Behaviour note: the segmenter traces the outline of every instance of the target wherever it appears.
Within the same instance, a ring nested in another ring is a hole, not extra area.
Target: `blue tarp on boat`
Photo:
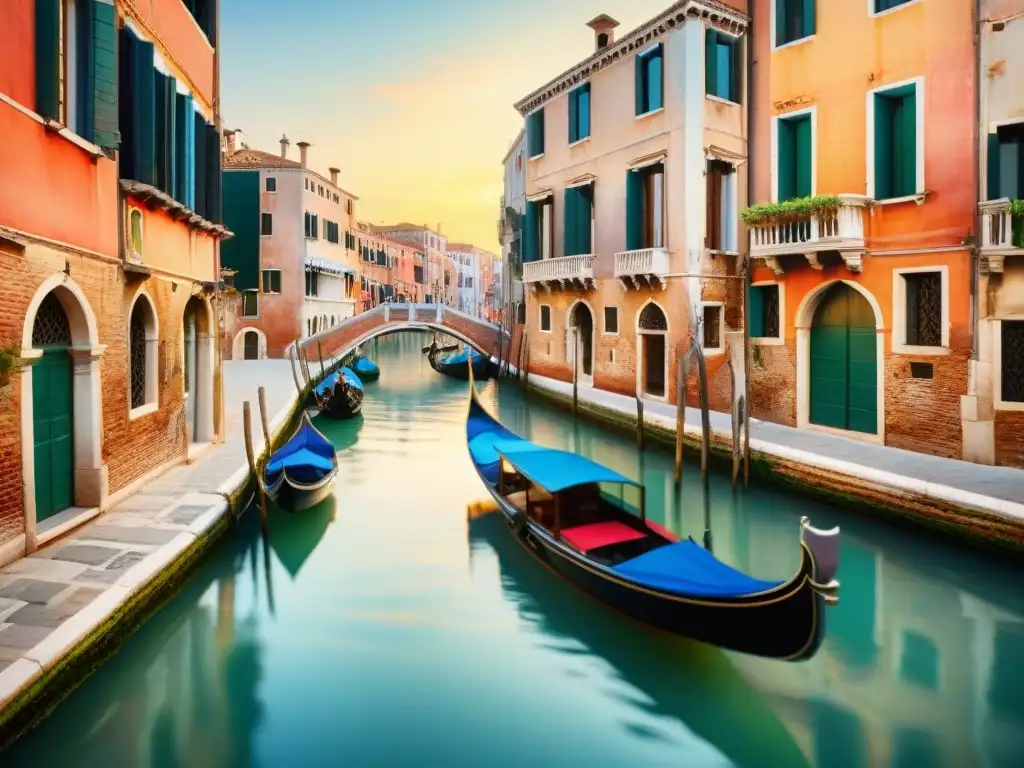
[[[460,352],[445,358],[440,362],[445,365],[467,364],[471,350],[467,348]],[[488,359],[485,355],[472,349],[473,361],[474,366],[478,365]]]
[[[338,372],[333,372],[327,376],[318,384],[314,387],[314,391],[321,397],[324,397],[334,386],[341,374]]]
[[[735,597],[770,590],[780,585],[782,581],[770,582],[755,579],[720,561],[693,540],[689,539],[655,549],[613,567],[616,572],[640,585],[677,594],[698,597]]]
[[[356,374],[348,367],[344,367],[339,371],[349,385],[359,390],[363,390],[363,384]]]
[[[541,487],[553,493],[581,485],[604,482],[619,483],[639,486],[640,484],[611,469],[580,455],[537,445],[524,440],[499,444],[493,447],[503,456],[523,475]]]
[[[368,358],[364,357],[359,357],[354,361],[352,368],[356,374],[363,374],[370,375],[379,373],[379,367],[372,361]]]
[[[333,444],[319,433],[308,421],[304,421],[289,440],[270,457],[265,470],[266,478],[271,482],[282,472],[287,471],[288,475],[303,483],[313,483],[325,476],[334,468],[333,459],[336,453]]]

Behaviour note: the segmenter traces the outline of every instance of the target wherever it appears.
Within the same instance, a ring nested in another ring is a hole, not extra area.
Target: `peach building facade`
[[[448,238],[441,234],[440,224],[434,229],[405,222],[372,227],[373,231],[394,239],[414,243],[424,253],[424,302],[435,303],[454,304],[457,289],[453,265],[447,254]]]
[[[738,211],[746,196],[744,166],[747,155],[747,4],[691,1],[676,3],[644,25],[616,39],[616,22],[604,15],[592,20],[596,53],[515,104],[526,123],[526,206],[521,244],[531,371],[570,381],[578,348],[580,384],[674,403],[678,360],[695,340],[707,357],[713,407],[726,408],[732,393],[726,361],[732,333],[741,328]]]

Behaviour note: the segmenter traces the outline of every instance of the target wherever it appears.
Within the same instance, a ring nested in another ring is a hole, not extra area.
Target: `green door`
[[[72,359],[65,348],[45,350],[41,359],[32,367],[35,477],[35,496],[37,520],[43,520],[72,506],[74,502],[73,376]]]
[[[810,422],[818,425],[873,434],[877,434],[877,335],[872,307],[862,295],[844,283],[839,283],[828,290],[816,312],[811,331],[810,372]]]

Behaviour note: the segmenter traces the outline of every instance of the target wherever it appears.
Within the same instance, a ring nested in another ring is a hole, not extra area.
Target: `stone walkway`
[[[225,442],[209,449],[194,463],[173,468],[106,513],[49,546],[0,569],[0,709],[44,671],[56,664],[68,651],[227,513],[227,500],[219,493],[232,493],[248,476],[242,424],[242,401],[247,398],[251,403],[255,449],[260,452],[264,443],[259,418],[257,387],[265,385],[271,433],[291,414],[296,393],[289,362],[277,360],[224,362]]]
[[[1024,520],[1024,471],[1015,468],[987,466],[858,441],[853,439],[751,419],[751,449],[848,475],[958,504]],[[586,387],[579,387],[579,399],[636,418],[635,398]],[[676,406],[644,400],[645,420],[675,430]],[[530,375],[530,384],[571,398],[573,385],[542,376]],[[711,430],[731,441],[731,415],[712,411],[710,416]],[[688,407],[685,420],[687,433],[699,435],[700,410]]]

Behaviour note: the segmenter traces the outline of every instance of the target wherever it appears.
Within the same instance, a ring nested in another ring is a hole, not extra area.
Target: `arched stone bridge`
[[[436,331],[450,335],[488,355],[497,355],[499,351],[499,339],[504,339],[501,345],[506,348],[510,341],[509,333],[487,321],[440,304],[383,304],[373,309],[346,319],[333,327],[298,342],[298,348],[310,362],[317,360],[320,350],[325,358],[346,355],[360,345],[376,337],[403,331]]]

